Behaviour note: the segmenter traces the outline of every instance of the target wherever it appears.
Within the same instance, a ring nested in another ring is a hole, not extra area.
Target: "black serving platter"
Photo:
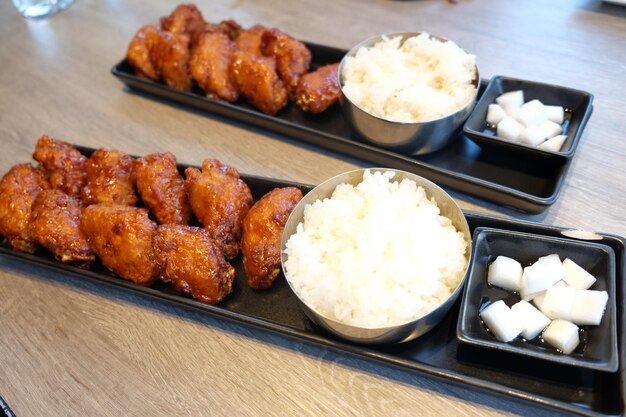
[[[554,85],[500,76],[494,76],[490,81],[472,113],[466,122],[463,130],[466,135],[482,147],[520,155],[525,158],[546,159],[555,158],[567,159],[573,157],[584,128],[592,112],[593,95],[587,92]],[[522,89],[525,102],[537,99],[546,105],[560,105],[566,110],[563,126],[563,133],[567,137],[559,152],[553,152],[498,138],[495,133],[486,123],[486,117],[489,104],[496,104],[496,98],[505,93]]]
[[[134,70],[125,59],[112,68],[112,73],[130,87],[178,103],[184,104],[275,132],[337,152],[361,159],[375,165],[405,170],[422,176],[443,186],[499,203],[504,206],[532,213],[542,212],[556,201],[569,166],[569,160],[523,159],[512,153],[481,147],[467,137],[460,133],[457,141],[434,153],[417,156],[407,156],[377,147],[363,142],[353,135],[338,106],[333,107],[318,115],[303,112],[292,102],[274,116],[265,115],[242,100],[233,104],[208,98],[197,86],[190,92],[175,90],[161,83],[136,76]],[[330,63],[339,62],[347,51],[311,43],[306,43],[313,56],[312,68]],[[481,81],[478,97],[484,92],[487,82]]]
[[[458,341],[487,349],[493,349],[511,353],[511,360],[515,361],[519,354],[542,361],[551,361],[571,366],[583,367],[600,371],[615,372],[619,367],[618,354],[615,288],[615,254],[611,247],[599,243],[552,237],[506,230],[482,228],[474,230],[472,261],[459,316],[457,332]],[[561,354],[554,348],[541,341],[540,336],[528,342],[520,337],[508,343],[498,341],[493,334],[487,331],[479,316],[480,311],[490,303],[502,299],[510,307],[521,299],[519,295],[491,285],[487,281],[488,266],[499,256],[506,256],[515,259],[524,266],[529,266],[542,256],[557,253],[561,259],[570,258],[598,279],[590,289],[608,292],[609,298],[600,326],[581,326],[579,336],[581,341],[576,350],[569,355]]]
[[[18,260],[52,268],[64,272],[196,309],[211,315],[221,317],[279,333],[301,340],[321,345],[366,359],[390,364],[404,370],[512,398],[569,413],[588,416],[623,415],[626,409],[626,398],[623,337],[626,316],[621,302],[617,308],[620,366],[617,372],[611,373],[571,368],[556,364],[528,364],[525,360],[511,361],[509,357],[457,343],[456,328],[460,302],[456,303],[449,313],[437,327],[416,340],[401,345],[373,346],[358,345],[338,339],[318,328],[305,316],[283,276],[278,277],[273,286],[267,291],[252,291],[247,285],[241,255],[232,261],[236,274],[233,292],[218,306],[206,305],[176,291],[168,284],[158,282],[150,287],[140,286],[116,276],[97,263],[89,270],[84,270],[55,261],[49,253],[42,251],[33,255],[12,251],[5,242],[0,247],[0,254]],[[486,227],[558,237],[568,229],[466,211],[466,218],[472,231],[479,227]],[[616,299],[625,300],[624,286],[626,255],[624,238],[600,233],[598,243],[610,246],[616,254]],[[304,192],[311,190],[313,186],[243,174],[242,179],[249,185],[255,200],[275,187],[297,186]],[[90,155],[93,149],[78,147],[83,154]],[[188,166],[180,164],[178,169],[182,172]]]

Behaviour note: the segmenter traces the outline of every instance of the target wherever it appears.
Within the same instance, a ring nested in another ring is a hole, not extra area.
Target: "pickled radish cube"
[[[501,138],[506,140],[513,141],[517,140],[518,136],[523,131],[524,127],[522,124],[510,117],[506,117],[497,124],[497,136]]]
[[[497,104],[489,104],[488,107],[486,119],[486,122],[491,125],[496,125],[507,116],[503,108]]]
[[[524,103],[524,94],[522,90],[518,90],[505,93],[496,98],[496,103],[503,107],[507,105],[513,105],[517,107],[521,107]]]
[[[562,124],[564,120],[564,110],[562,106],[558,106],[546,105],[545,108],[548,120],[558,124]]]
[[[553,285],[564,278],[565,274],[562,263],[558,254],[551,254],[538,258],[534,265],[539,264],[545,269],[546,273],[550,275]]]
[[[564,278],[564,273],[562,264],[558,255],[554,254],[539,258],[534,264],[528,267],[524,268],[520,293],[521,298],[527,301],[531,300],[542,292],[553,286],[557,282]]]
[[[510,117],[519,122],[520,110],[521,109],[519,106],[512,104],[507,104],[503,106],[502,107],[508,117]]]
[[[532,300],[536,307],[540,309],[541,309],[545,298],[545,294],[547,290],[542,292],[535,296]],[[563,287],[568,285],[562,280],[557,282],[554,286],[559,286]]]
[[[542,335],[545,342],[566,354],[570,354],[575,350],[579,343],[579,328],[574,324],[565,320],[553,320],[550,324],[544,331]]]
[[[523,329],[521,333],[524,338],[528,340],[532,340],[538,335],[549,325],[551,320],[535,307],[526,301],[522,300],[521,301],[512,306],[511,310],[518,318],[521,321]]]
[[[561,319],[571,321],[572,319],[572,313],[575,296],[577,291],[575,288],[566,286],[565,287],[553,286],[546,291],[544,300],[541,306],[541,311],[547,316],[552,319]]]
[[[587,290],[596,282],[596,278],[569,258],[566,258],[563,262],[563,266],[565,273],[564,281],[570,286],[582,290]]]
[[[546,120],[539,124],[539,125],[544,131],[546,135],[547,138],[551,138],[555,136],[560,135],[563,131],[562,126],[549,120]]]
[[[558,135],[553,137],[538,145],[538,148],[549,151],[556,152],[560,151],[563,145],[567,138],[567,135]]]
[[[547,111],[546,113],[545,106],[538,100],[531,100],[521,106],[518,120],[527,127],[536,126],[547,120],[548,120]]]
[[[539,145],[546,140],[545,132],[538,126],[531,126],[525,128],[518,137],[519,142],[531,146],[535,147]]]
[[[520,291],[522,272],[522,267],[520,263],[511,258],[503,256],[498,256],[494,262],[492,262],[488,269],[488,282],[492,285],[511,291]]]
[[[503,300],[498,300],[482,310],[479,314],[485,324],[498,340],[504,342],[508,342],[516,338],[522,331],[522,325],[519,319],[504,302]]]
[[[572,308],[571,317],[573,322],[579,325],[599,325],[607,305],[608,299],[608,294],[606,291],[584,290],[577,290],[575,296]]]

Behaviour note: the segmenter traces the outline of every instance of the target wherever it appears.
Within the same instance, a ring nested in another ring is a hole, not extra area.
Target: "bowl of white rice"
[[[380,147],[406,154],[423,154],[433,152],[442,148],[458,137],[457,133],[475,106],[479,82],[479,75],[475,56],[467,53],[452,41],[426,33],[404,32],[376,36],[358,44],[345,55],[339,67],[339,78],[342,95],[340,101],[343,114],[352,127],[357,136]]]
[[[464,215],[453,199],[437,185],[417,175],[402,171],[377,168],[351,171],[329,179],[311,190],[293,210],[285,226],[281,243],[281,262],[287,282],[298,298],[305,314],[317,325],[336,335],[353,342],[377,344],[406,342],[422,335],[438,324],[446,315],[458,297],[465,281],[471,254],[470,231]]]

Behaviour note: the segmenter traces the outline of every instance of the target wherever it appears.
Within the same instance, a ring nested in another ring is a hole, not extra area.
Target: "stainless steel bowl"
[[[400,32],[376,36],[366,40],[355,46],[345,55],[340,64],[338,73],[342,95],[339,99],[343,115],[350,124],[357,136],[378,146],[401,153],[416,155],[429,153],[440,149],[458,137],[457,132],[468,117],[475,106],[479,82],[479,72],[476,66],[475,71],[474,84],[476,87],[476,92],[468,102],[459,110],[442,118],[422,122],[410,123],[405,123],[389,121],[370,114],[361,109],[347,98],[343,91],[343,68],[347,57],[354,56],[361,47],[369,47],[382,40],[383,36],[390,38],[400,36],[403,43],[407,38],[419,35],[419,32]],[[431,35],[431,38],[448,43],[447,39]]]
[[[411,340],[424,334],[438,324],[446,315],[460,294],[467,277],[471,254],[471,239],[469,227],[463,213],[454,200],[443,190],[433,183],[417,175],[403,171],[380,168],[371,168],[371,172],[382,171],[392,171],[396,173],[393,180],[411,179],[424,188],[428,196],[435,199],[441,214],[449,218],[456,229],[463,234],[468,244],[466,253],[467,265],[463,276],[459,284],[446,301],[430,312],[423,316],[406,323],[389,327],[379,328],[363,328],[345,324],[316,312],[301,299],[290,282],[289,271],[284,267],[287,257],[285,253],[286,243],[295,232],[298,224],[304,220],[304,207],[314,202],[331,196],[338,184],[346,183],[355,185],[363,181],[364,169],[350,171],[334,177],[322,183],[305,195],[292,212],[285,226],[281,242],[281,262],[285,277],[292,290],[296,295],[305,314],[317,325],[338,336],[354,342],[372,344],[398,343]]]

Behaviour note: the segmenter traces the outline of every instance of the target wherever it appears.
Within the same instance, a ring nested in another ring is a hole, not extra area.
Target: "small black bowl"
[[[563,159],[570,159],[574,153],[583,130],[592,112],[593,95],[587,92],[554,85],[500,76],[494,76],[490,81],[484,93],[466,122],[463,131],[466,135],[480,146],[495,148],[500,150],[514,152],[528,156]],[[537,99],[546,105],[559,105],[565,109],[565,119],[563,125],[563,132],[567,137],[560,151],[554,152],[544,150],[517,142],[508,141],[497,137],[494,130],[487,125],[486,117],[489,104],[496,104],[496,98],[504,93],[523,89],[525,102]]]
[[[614,251],[608,246],[596,243],[569,239],[549,237],[518,232],[486,228],[477,228],[473,235],[472,263],[465,289],[457,327],[457,341],[481,348],[494,349],[541,360],[554,362],[566,365],[608,372],[616,372],[619,366],[617,343],[617,331],[615,289],[615,280],[616,272]],[[520,336],[510,343],[500,342],[486,329],[479,316],[479,312],[490,303],[502,299],[510,307],[520,300],[519,295],[488,284],[487,277],[488,266],[498,256],[508,256],[527,266],[533,263],[540,257],[555,253],[559,254],[561,259],[570,258],[598,279],[590,289],[597,290],[606,290],[609,297],[605,313],[599,326],[580,326],[580,345],[569,355],[562,354],[541,340],[541,335],[531,341],[526,341]]]

